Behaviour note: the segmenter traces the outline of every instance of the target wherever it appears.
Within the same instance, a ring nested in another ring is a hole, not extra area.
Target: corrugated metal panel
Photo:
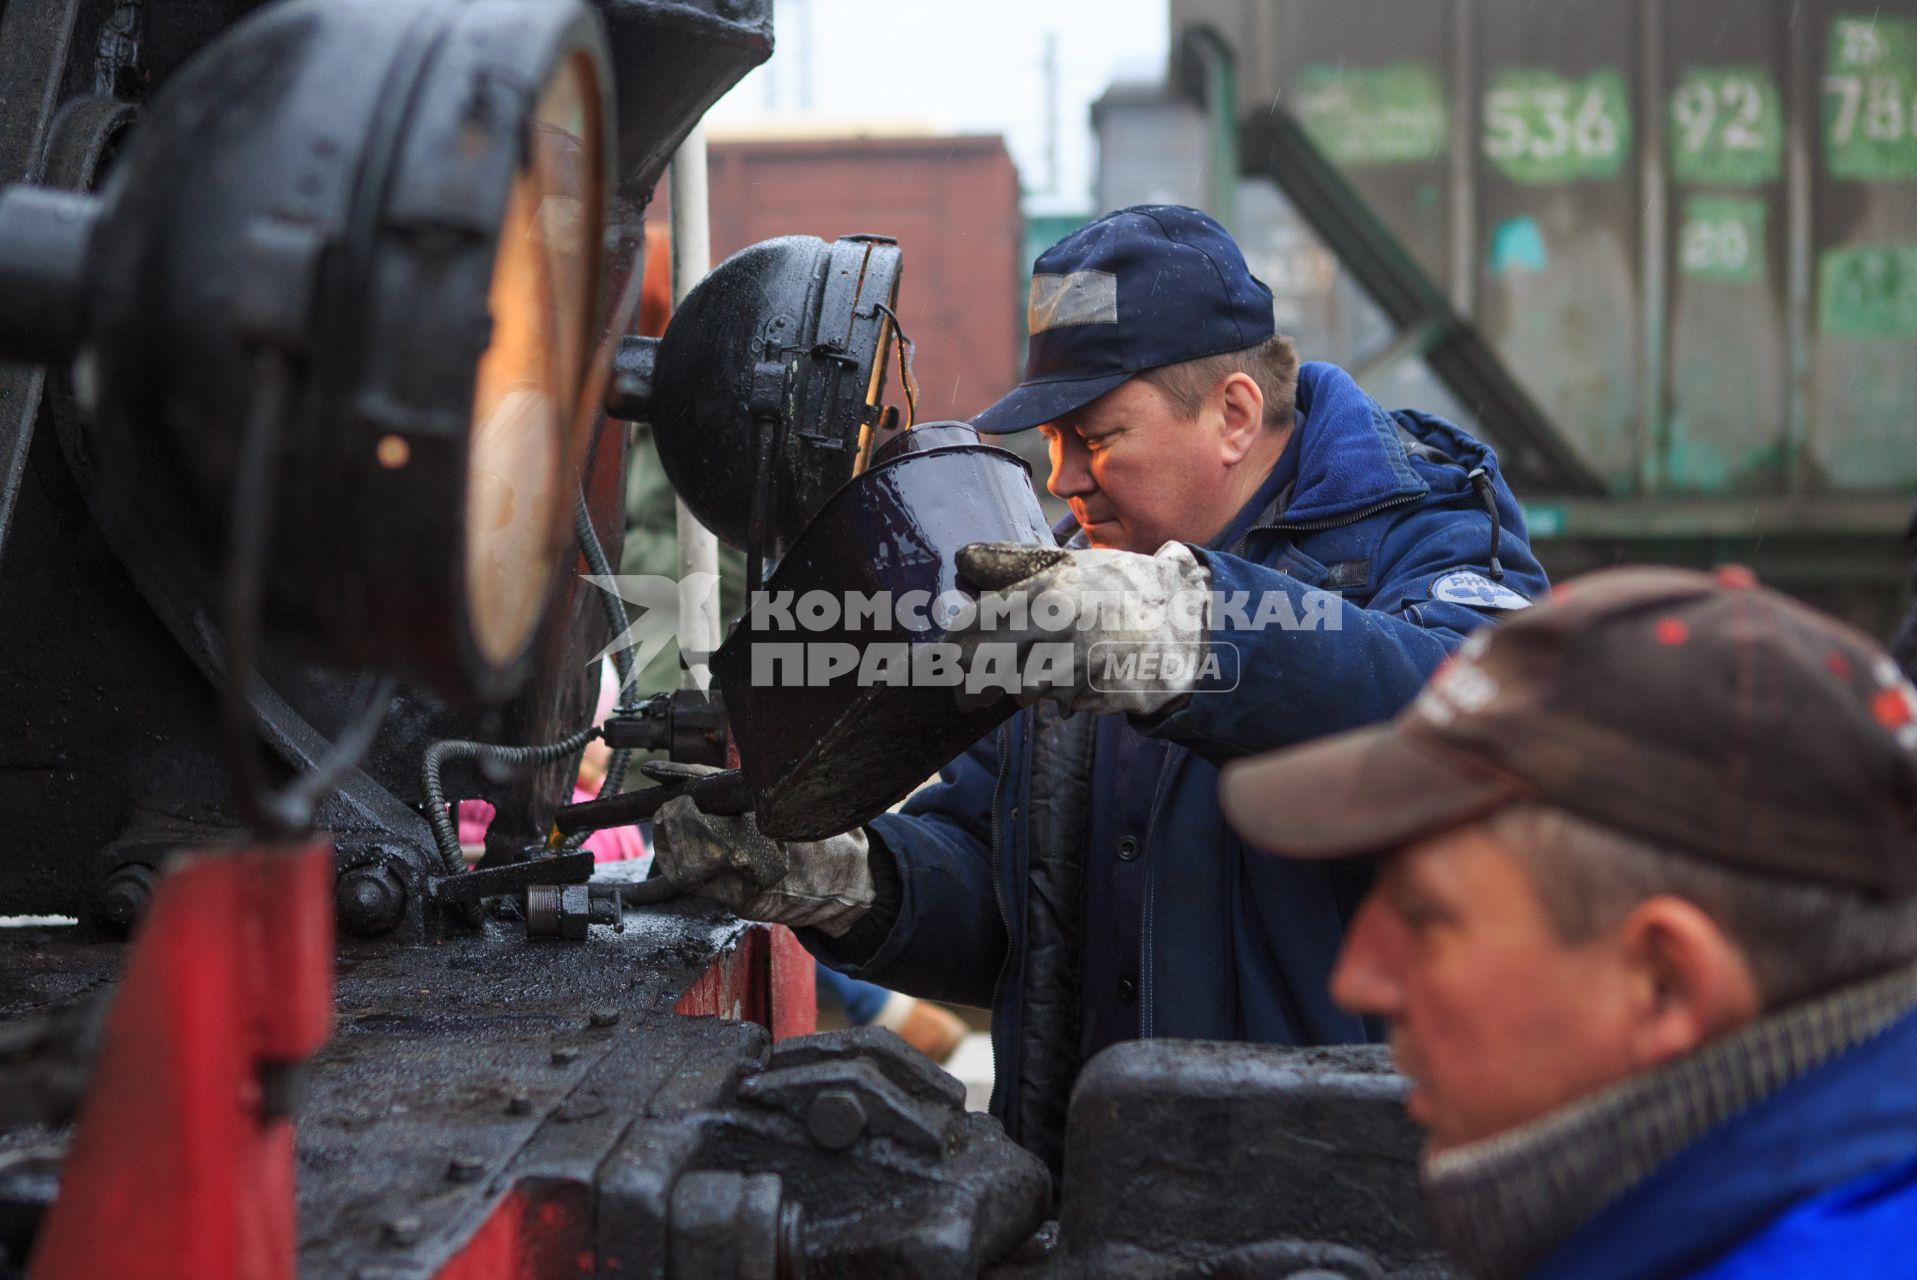
[[[1443,4],[1404,4],[1396,0],[1341,0],[1334,4],[1291,4],[1275,7],[1273,71],[1288,88],[1287,101],[1313,139],[1331,157],[1428,273],[1441,283],[1451,278],[1446,212],[1450,194],[1449,158],[1452,126],[1447,79],[1449,17]]]
[[[1479,229],[1476,320],[1519,380],[1554,421],[1569,424],[1586,459],[1615,487],[1627,488],[1634,480],[1640,336],[1638,199],[1632,86],[1636,72],[1635,5],[1626,0],[1590,0],[1574,5],[1539,5],[1527,0],[1482,0],[1476,7],[1476,60],[1480,71],[1477,218]]]
[[[1646,479],[1650,487],[1678,491],[1783,491],[1793,472],[1788,333],[1789,283],[1785,120],[1787,27],[1774,0],[1724,0],[1709,6],[1674,4],[1666,9],[1663,99],[1668,103],[1664,147],[1669,196],[1664,224],[1669,248],[1669,341],[1661,371],[1669,390]]]
[[[1821,109],[1810,122],[1815,176],[1810,186],[1812,319],[1815,336],[1810,363],[1810,429],[1807,450],[1814,472],[1833,486],[1865,488],[1917,482],[1917,263],[1917,3],[1839,4],[1826,2],[1806,6],[1812,16],[1803,48],[1813,60],[1802,76],[1817,87]]]
[[[1379,0],[1172,0],[1174,31],[1207,26],[1236,49],[1241,118],[1283,101],[1431,277],[1442,284],[1615,492],[1775,494],[1907,490],[1917,479],[1917,1],[1678,0],[1454,0],[1413,5]]]

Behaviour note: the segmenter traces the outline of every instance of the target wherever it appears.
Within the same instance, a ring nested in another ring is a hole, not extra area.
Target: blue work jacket
[[[1899,1280],[1917,1274],[1917,1069],[1917,1014],[1768,1096],[1682,1150],[1569,1237],[1532,1274],[1532,1280],[1770,1280],[1782,1277],[1830,1277],[1845,1280]]]
[[[1387,719],[1409,702],[1435,667],[1472,629],[1543,594],[1547,580],[1527,545],[1521,514],[1487,446],[1444,420],[1409,411],[1385,412],[1334,365],[1305,364],[1298,389],[1298,478],[1230,550],[1192,549],[1210,573],[1214,593],[1246,593],[1251,605],[1275,592],[1299,618],[1316,613],[1337,628],[1234,630],[1238,618],[1213,617],[1212,651],[1222,657],[1217,674],[1177,710],[1133,723],[1173,745],[1154,777],[1126,781],[1151,791],[1137,983],[1138,1035],[1237,1040],[1297,1045],[1364,1041],[1370,1028],[1332,1003],[1327,983],[1345,928],[1367,884],[1368,867],[1280,860],[1251,850],[1228,828],[1217,798],[1218,767],[1225,761]],[[1027,923],[1034,806],[1034,744],[1047,738],[1030,708],[945,767],[940,780],[868,828],[894,855],[902,887],[896,921],[885,941],[867,956],[849,956],[815,936],[806,939],[828,962],[859,978],[919,996],[992,1008],[996,1073],[993,1110],[1014,1138],[1031,1146],[1044,1141],[1016,1104],[1020,1091],[1046,1087],[1060,1096],[1049,1124],[1059,1130],[1069,1078],[1033,1082],[1029,1026],[1053,996],[1033,975],[1075,971],[1073,938],[1034,938]],[[1496,510],[1501,578],[1493,582],[1491,503]]]

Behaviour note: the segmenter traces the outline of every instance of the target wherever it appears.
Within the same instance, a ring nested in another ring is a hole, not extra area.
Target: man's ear
[[[1617,938],[1635,979],[1632,1055],[1641,1070],[1681,1057],[1755,1019],[1763,1002],[1743,952],[1704,911],[1690,901],[1671,895],[1658,895],[1641,902],[1619,926]]]
[[[1221,458],[1228,465],[1234,465],[1244,459],[1252,450],[1264,425],[1264,399],[1257,382],[1247,374],[1236,371],[1223,379],[1213,391],[1213,401],[1219,414]]]

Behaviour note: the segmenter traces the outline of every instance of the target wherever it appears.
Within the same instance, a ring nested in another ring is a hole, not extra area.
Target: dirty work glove
[[[655,855],[661,873],[684,892],[717,900],[743,918],[817,929],[840,938],[872,905],[875,894],[864,830],[857,830],[815,842],[781,842],[760,834],[753,815],[725,816],[703,813],[689,796],[680,796],[661,806],[653,820]]]
[[[1059,550],[1001,543],[977,543],[961,549],[956,560],[962,579],[984,589],[969,625],[948,633],[967,675],[959,690],[961,705],[970,709],[1010,692],[1023,706],[1048,697],[1072,712],[1154,714],[1184,700],[1194,689],[1209,630],[1210,575],[1184,543],[1168,542],[1152,555],[1108,549]]]

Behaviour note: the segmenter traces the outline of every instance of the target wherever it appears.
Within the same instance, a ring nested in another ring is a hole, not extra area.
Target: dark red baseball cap
[[[1834,883],[1886,898],[1917,895],[1917,694],[1884,649],[1862,633],[1755,583],[1748,572],[1633,568],[1594,573],[1559,586],[1548,601],[1475,635],[1435,673],[1415,702],[1391,722],[1231,764],[1220,782],[1224,812],[1245,839],[1276,854],[1326,858],[1384,851],[1465,824],[1519,801],[1541,802],[1668,849],[1746,871]]]

